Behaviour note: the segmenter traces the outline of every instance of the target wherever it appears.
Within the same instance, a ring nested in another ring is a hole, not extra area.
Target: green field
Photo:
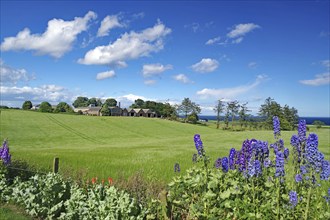
[[[8,138],[12,159],[23,160],[40,169],[51,171],[53,157],[60,157],[60,173],[72,175],[82,173],[90,177],[96,176],[101,179],[110,176],[115,179],[121,176],[127,177],[141,170],[147,178],[167,181],[172,178],[174,174],[173,169],[174,163],[178,162],[182,170],[186,170],[192,166],[191,157],[196,152],[193,140],[194,134],[199,133],[203,141],[207,153],[213,162],[217,157],[227,156],[231,147],[240,148],[243,140],[252,138],[266,140],[270,143],[274,142],[273,131],[251,131],[237,132],[218,130],[213,127],[187,124],[160,119],[123,117],[96,117],[80,115],[52,114],[18,110],[1,110],[0,139]],[[330,159],[330,129],[311,129],[310,131],[319,135],[319,148],[325,155],[328,160]],[[286,146],[289,147],[291,135],[296,132],[281,132]]]

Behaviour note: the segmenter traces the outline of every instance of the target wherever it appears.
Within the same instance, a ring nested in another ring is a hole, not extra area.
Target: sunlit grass
[[[98,117],[71,115],[41,113],[29,111],[11,110],[1,110],[0,139],[8,138],[12,158],[26,161],[30,164],[41,169],[51,171],[53,157],[60,157],[60,173],[72,173],[82,172],[89,177],[96,176],[100,178],[125,176],[127,177],[141,170],[147,178],[155,178],[166,182],[174,176],[173,167],[176,162],[180,164],[182,172],[192,166],[191,158],[195,150],[193,139],[194,134],[199,133],[203,141],[207,153],[211,158],[212,163],[218,157],[227,156],[231,147],[240,149],[243,140],[254,138],[274,143],[273,131],[242,131],[238,132],[218,130],[213,127],[194,125],[159,119],[123,117]],[[319,135],[319,148],[325,155],[328,160],[330,159],[330,130],[313,128],[309,131]],[[290,148],[290,137],[297,131],[281,131],[285,146]]]

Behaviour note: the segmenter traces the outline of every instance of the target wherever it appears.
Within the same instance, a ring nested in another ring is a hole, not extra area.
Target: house
[[[122,116],[128,116],[129,114],[127,109],[125,108],[123,109],[122,110]]]
[[[109,115],[114,116],[122,116],[122,114],[123,110],[119,107],[117,106],[115,107],[109,107],[111,114]]]
[[[157,117],[157,114],[149,109],[142,109],[143,113],[144,113],[143,117],[150,117],[148,118],[152,117],[150,118]]]

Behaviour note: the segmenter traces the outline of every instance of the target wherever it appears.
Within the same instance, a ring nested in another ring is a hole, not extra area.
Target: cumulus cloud
[[[202,73],[206,73],[215,71],[219,66],[219,62],[217,60],[208,58],[203,58],[201,61],[191,66],[194,71]]]
[[[46,54],[52,56],[56,58],[60,58],[67,52],[71,50],[74,42],[77,38],[77,35],[82,32],[87,30],[89,22],[97,17],[96,13],[90,11],[83,17],[76,17],[71,21],[65,21],[61,19],[53,19],[48,22],[48,26],[45,32],[41,34],[31,34],[31,32],[27,27],[21,31],[14,37],[6,37],[1,45],[1,51],[20,50],[29,50],[36,51],[37,54],[42,55]]]
[[[326,85],[330,84],[330,73],[328,72],[329,73],[325,73],[316,75],[314,79],[304,80],[300,80],[299,82],[305,85],[313,86],[317,86]]]
[[[184,84],[193,83],[193,81],[192,81],[184,74],[177,74],[179,75],[175,75],[173,78],[177,81],[184,83]]]
[[[154,75],[158,75],[167,70],[169,70],[173,68],[172,65],[165,65],[165,66],[159,63],[154,63],[156,64],[149,64],[143,65],[143,67],[142,72],[144,77],[149,77]]]
[[[245,24],[239,24],[232,28],[232,29],[227,35],[227,37],[232,38],[237,38],[242,37],[248,33],[254,30],[255,29],[260,28],[260,26],[253,23],[247,23]]]
[[[102,20],[101,25],[98,30],[97,36],[99,37],[108,36],[111,29],[113,29],[117,27],[124,27],[124,23],[123,25],[120,21],[120,17],[117,15],[108,15]]]
[[[1,85],[6,84],[16,84],[21,81],[26,82],[34,79],[36,78],[32,75],[28,74],[28,72],[24,69],[16,69],[6,65],[4,63],[1,59],[0,61],[1,65],[0,66],[0,79],[1,79],[0,83]]]
[[[13,86],[14,87],[4,86],[0,86],[0,91],[2,95],[2,99],[6,101],[25,100],[40,101],[38,102],[45,101],[56,102],[63,101],[67,101],[72,99],[71,93],[66,89],[60,86],[54,85],[41,85],[43,86],[35,87],[25,86],[21,87]]]
[[[116,65],[125,66],[126,62],[125,61],[147,56],[153,52],[157,52],[163,49],[164,45],[163,39],[167,35],[171,33],[171,29],[167,27],[159,21],[157,24],[140,32],[136,32],[132,31],[124,34],[114,42],[104,46],[99,46],[87,52],[84,57],[78,60],[79,63],[87,65]]]
[[[112,70],[103,72],[97,74],[96,79],[99,80],[103,80],[105,79],[114,77],[116,75],[114,71]]]
[[[201,97],[202,98],[211,98],[209,97],[218,98],[220,97],[226,99],[231,99],[236,97],[240,95],[248,92],[256,87],[265,80],[267,79],[267,76],[263,75],[258,75],[254,83],[246,85],[239,86],[230,88],[218,89],[214,89],[204,88],[203,90],[197,91],[197,95]]]
[[[212,45],[218,43],[221,39],[220,35],[219,37],[216,37],[208,40],[205,44],[208,45]]]

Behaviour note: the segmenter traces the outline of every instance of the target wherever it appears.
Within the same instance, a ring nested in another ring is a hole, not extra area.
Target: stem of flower
[[[310,200],[312,187],[309,187],[308,195],[307,200],[306,208],[305,215],[304,219],[307,220],[308,219],[309,209]]]
[[[281,185],[279,185],[277,194],[278,198],[277,203],[277,219],[280,220],[280,196],[281,198],[280,191]],[[279,179],[278,182],[280,181]]]

